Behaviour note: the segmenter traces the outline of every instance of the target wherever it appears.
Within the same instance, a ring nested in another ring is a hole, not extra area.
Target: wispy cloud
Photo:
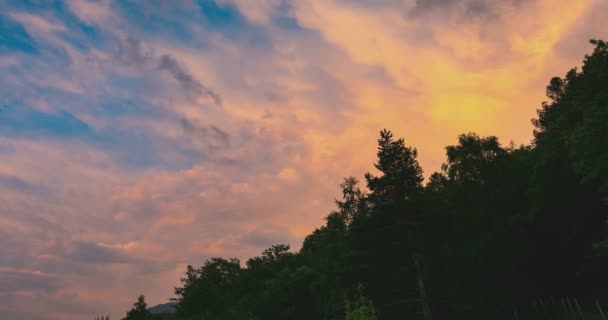
[[[212,98],[217,105],[221,105],[221,100],[219,96],[214,92],[210,90],[203,85],[190,74],[173,58],[169,55],[165,54],[160,58],[160,62],[157,69],[167,72],[173,76],[186,91],[192,92],[198,95],[204,94]]]

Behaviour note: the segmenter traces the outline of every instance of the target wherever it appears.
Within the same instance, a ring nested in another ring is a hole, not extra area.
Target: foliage
[[[147,309],[147,304],[146,304],[144,295],[139,295],[141,296],[138,296],[137,300],[133,305],[132,310],[128,311],[125,320],[148,320],[150,315]]]
[[[376,313],[375,308],[372,302],[368,299],[364,297],[363,292],[363,287],[360,283],[357,287],[357,291],[356,296],[352,302],[347,298],[345,302],[345,320],[376,320]]]
[[[369,198],[373,203],[378,204],[401,200],[406,200],[420,193],[422,189],[423,173],[422,169],[417,160],[417,151],[415,148],[407,147],[403,139],[394,140],[391,131],[385,129],[380,132],[380,139],[378,139],[378,162],[374,164],[375,168],[382,172],[383,176],[375,176],[368,172],[364,175],[367,182],[367,186],[371,193]]]

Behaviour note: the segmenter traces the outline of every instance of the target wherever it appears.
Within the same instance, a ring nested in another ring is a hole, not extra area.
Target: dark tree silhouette
[[[394,140],[391,131],[385,129],[380,132],[380,138],[378,141],[378,161],[374,166],[383,174],[380,176],[375,176],[368,172],[365,176],[368,188],[371,192],[369,198],[372,203],[377,204],[387,203],[394,201],[405,200],[417,195],[422,191],[423,171],[417,160],[417,151],[415,148],[407,147],[403,139]]]
[[[132,309],[128,311],[125,320],[148,320],[150,315],[147,309],[147,304],[146,304],[144,295],[139,295],[141,296],[138,296],[137,300],[133,305]]]

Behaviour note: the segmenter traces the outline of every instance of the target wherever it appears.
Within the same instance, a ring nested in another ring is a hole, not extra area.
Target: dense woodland
[[[172,319],[280,320],[341,319],[424,319],[425,306],[435,319],[555,319],[567,309],[589,319],[602,319],[599,309],[600,304],[608,314],[608,42],[593,40],[594,52],[584,57],[582,68],[569,70],[565,76],[552,78],[547,87],[548,102],[544,102],[534,120],[534,139],[529,146],[501,145],[496,137],[481,137],[473,133],[461,134],[456,145],[446,147],[446,159],[440,171],[432,174],[425,185],[416,149],[386,130],[380,132],[376,166],[379,174],[366,173],[361,181],[349,176],[340,186],[343,196],[322,226],[307,236],[299,252],[291,252],[288,245],[275,245],[243,263],[236,259],[213,258],[198,266],[189,266],[181,283],[175,290],[178,312]],[[127,319],[146,319],[145,306],[140,313],[131,311]]]

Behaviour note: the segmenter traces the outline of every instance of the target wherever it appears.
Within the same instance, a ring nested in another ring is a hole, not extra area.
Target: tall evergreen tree
[[[395,140],[390,130],[385,129],[380,132],[380,137],[378,140],[378,162],[374,164],[375,168],[379,170],[382,174],[381,176],[375,176],[369,172],[365,174],[368,189],[371,191],[369,198],[374,205],[409,199],[417,195],[422,191],[423,171],[417,160],[417,150],[411,147],[407,147],[403,139],[399,139]]]
[[[144,295],[139,295],[141,296],[138,296],[137,300],[133,305],[132,310],[128,311],[125,320],[145,320],[149,319],[150,314],[148,310],[147,309],[147,302],[146,304]]]

